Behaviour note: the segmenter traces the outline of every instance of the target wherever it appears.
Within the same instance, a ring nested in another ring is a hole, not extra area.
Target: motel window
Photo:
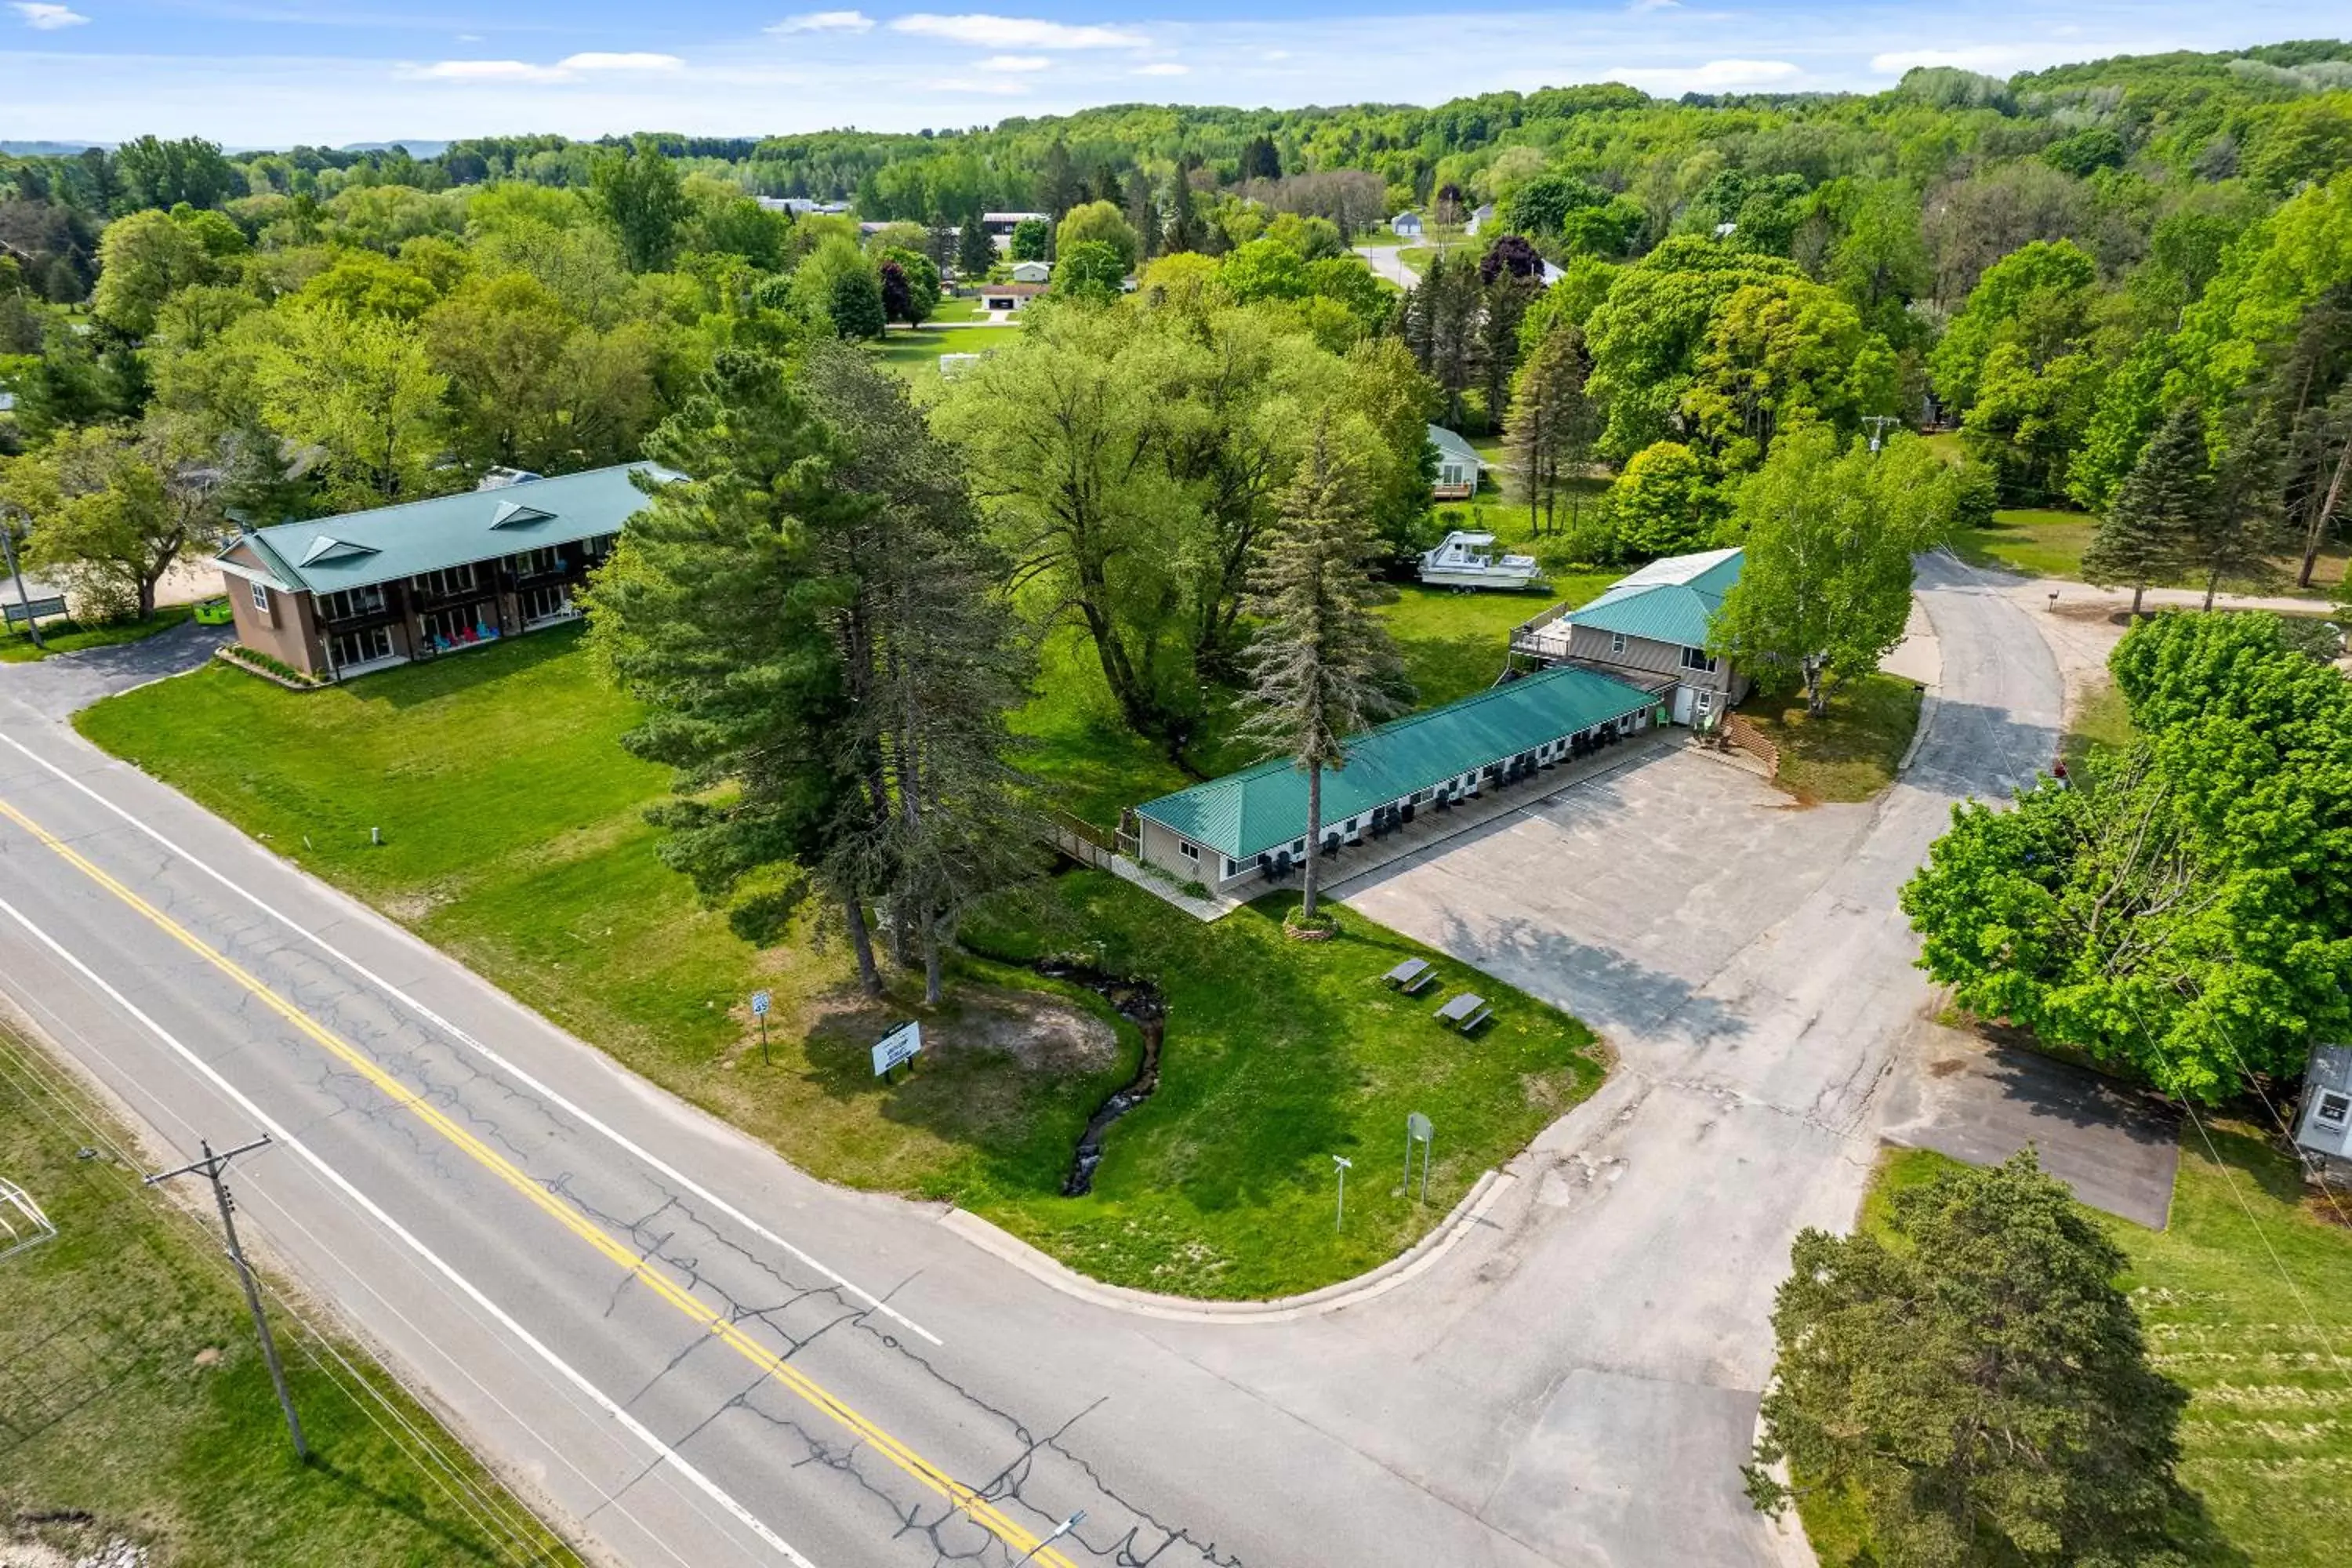
[[[322,596],[320,604],[325,619],[341,619],[381,612],[386,605],[381,587],[363,587],[335,592]]]
[[[1228,856],[1223,858],[1223,876],[1228,879],[1237,875],[1242,868],[1240,863]]]
[[[1624,634],[1613,631],[1611,635],[1610,651],[1613,654],[1621,654],[1625,651],[1627,640]]]
[[[429,595],[438,596],[466,592],[475,588],[477,581],[474,564],[467,563],[455,567],[436,570],[419,574],[413,581],[419,591]]]
[[[2326,1092],[2322,1095],[2316,1113],[2317,1120],[2339,1129],[2345,1128],[2348,1119],[2352,1119],[2352,1096],[2335,1092]]]
[[[536,549],[521,552],[511,558],[512,568],[519,576],[530,576],[554,571],[560,566],[560,559],[552,547]]]
[[[1685,668],[1713,672],[1717,668],[1717,659],[1699,648],[1685,647],[1681,651],[1681,665]]]
[[[1291,850],[1294,855],[1301,855],[1305,854],[1307,840],[1302,837],[1293,841]]]
[[[265,615],[270,612],[270,600],[268,587],[259,581],[251,581],[249,584],[252,604],[256,610]]]
[[[1190,842],[1180,840],[1178,847],[1181,854],[1186,860],[1197,863],[1200,857],[1198,848]]]

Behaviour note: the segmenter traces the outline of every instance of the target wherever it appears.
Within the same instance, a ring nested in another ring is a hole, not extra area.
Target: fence
[[[1747,718],[1736,712],[1725,715],[1721,733],[1727,744],[1758,759],[1771,773],[1776,774],[1780,764],[1780,754],[1777,746],[1754,727]]]
[[[1058,851],[1081,865],[1110,870],[1118,847],[1114,836],[1088,822],[1065,812],[1054,811],[1047,816],[1052,842]]]

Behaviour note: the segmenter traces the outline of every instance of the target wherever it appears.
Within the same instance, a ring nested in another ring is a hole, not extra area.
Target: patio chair
[[[1413,803],[1408,801],[1398,808],[1399,826],[1409,824],[1414,819],[1416,807]]]

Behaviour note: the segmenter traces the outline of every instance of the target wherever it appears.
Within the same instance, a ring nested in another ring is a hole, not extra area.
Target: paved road
[[[1404,247],[1398,245],[1373,245],[1356,247],[1357,253],[1364,258],[1376,274],[1408,290],[1418,284],[1420,274],[1402,263],[1401,253]]]
[[[281,1142],[240,1175],[255,1231],[609,1562],[822,1563],[1036,1563],[1495,1565],[1744,1562],[1771,1549],[1736,1488],[1769,1348],[1762,1318],[1795,1226],[1845,1219],[1866,1158],[1872,1086],[1923,994],[1890,895],[1962,789],[1999,789],[2048,756],[2058,694],[2029,616],[1934,563],[1922,597],[1942,639],[1946,700],[1918,763],[1840,868],[1643,1040],[1603,1094],[1547,1132],[1487,1222],[1424,1276],[1369,1303],[1282,1323],[1186,1322],[1136,1316],[1062,1294],[970,1244],[929,1207],[838,1192],[638,1081],[386,922],[286,866],[181,797],[87,748],[58,717],[90,693],[202,656],[202,643],[145,645],[101,676],[71,660],[0,668],[0,988],[175,1152],[267,1128]],[[1050,1545],[1040,1538],[1078,1509],[1086,1521]]]

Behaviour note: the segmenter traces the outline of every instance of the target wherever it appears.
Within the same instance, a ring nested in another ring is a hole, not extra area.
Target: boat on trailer
[[[1532,555],[1495,554],[1496,537],[1489,532],[1451,531],[1440,545],[1422,555],[1417,574],[1423,584],[1461,589],[1523,589],[1534,584],[1539,568]]]

